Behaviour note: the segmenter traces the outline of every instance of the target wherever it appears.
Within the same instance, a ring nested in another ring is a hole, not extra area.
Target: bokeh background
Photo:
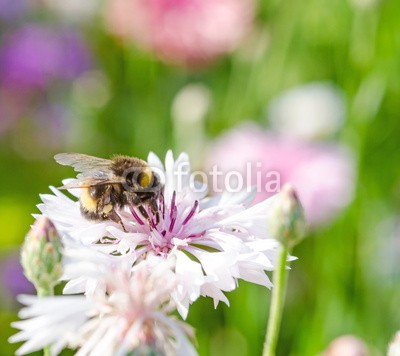
[[[371,355],[384,355],[389,341],[400,326],[400,263],[400,144],[400,25],[398,20],[400,2],[393,0],[327,0],[300,2],[293,0],[103,0],[0,0],[0,284],[0,355],[12,355],[18,345],[8,345],[6,339],[14,332],[8,324],[17,318],[18,305],[14,295],[32,292],[32,288],[23,278],[18,261],[19,247],[33,219],[41,194],[71,175],[71,170],[57,165],[52,157],[57,152],[74,151],[105,157],[118,153],[146,158],[150,150],[163,157],[168,149],[189,152],[195,168],[204,169],[218,163],[226,170],[242,168],[246,161],[262,162],[263,170],[279,170],[283,182],[291,181],[299,191],[311,226],[308,236],[293,252],[298,258],[292,265],[278,351],[278,355],[320,355],[338,336],[352,334],[363,340]],[[239,282],[240,288],[229,294],[231,306],[220,305],[215,311],[210,300],[199,300],[191,308],[188,320],[196,329],[199,355],[257,355],[261,353],[271,293],[260,286]],[[258,200],[269,195],[261,192]]]

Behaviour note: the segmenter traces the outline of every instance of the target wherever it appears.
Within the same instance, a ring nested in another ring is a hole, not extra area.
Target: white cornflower
[[[117,223],[110,221],[95,222],[86,220],[80,213],[79,202],[68,197],[56,189],[51,187],[54,195],[42,195],[43,204],[38,206],[42,213],[51,219],[64,239],[69,239],[89,247],[94,253],[91,258],[108,259],[110,264],[124,256],[137,263],[151,255],[171,261],[178,282],[172,294],[181,315],[185,318],[188,312],[189,305],[201,295],[213,297],[215,306],[221,301],[229,304],[224,292],[235,290],[239,278],[271,288],[271,283],[264,271],[272,271],[275,253],[278,242],[267,235],[267,217],[271,203],[271,198],[249,208],[255,192],[226,193],[212,198],[206,198],[206,186],[202,185],[195,187],[190,171],[190,164],[187,154],[181,154],[175,162],[172,153],[168,152],[164,166],[157,156],[151,153],[148,159],[149,165],[158,172],[164,184],[164,191],[158,201],[159,222],[148,208],[149,222],[133,207],[118,212],[122,219],[127,232]],[[86,274],[83,267],[78,273],[70,273],[71,269],[66,258],[65,279],[69,280],[64,293],[94,292],[97,288],[104,289],[96,281],[96,273]],[[75,255],[69,249],[68,244],[64,242],[66,255]],[[81,192],[75,188],[69,192],[77,197]]]
[[[18,299],[27,306],[20,311],[20,317],[26,319],[12,324],[21,331],[10,338],[10,342],[27,341],[17,350],[17,355],[23,355],[40,349],[49,344],[52,355],[56,355],[65,347],[78,349],[76,356],[89,356],[102,355],[106,356],[125,355],[138,350],[148,349],[155,354],[168,355],[197,355],[188,338],[193,333],[189,326],[170,315],[176,308],[170,299],[171,289],[175,288],[176,280],[167,262],[153,264],[150,259],[139,264],[132,270],[121,265],[116,270],[110,270],[106,280],[108,294],[98,293],[88,296],[62,296],[48,297],[40,299],[34,296],[22,296]]]

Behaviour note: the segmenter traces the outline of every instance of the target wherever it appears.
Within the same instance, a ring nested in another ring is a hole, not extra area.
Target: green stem
[[[40,298],[42,298],[52,296],[54,295],[54,288],[52,287],[45,288],[39,287],[37,287],[37,293]],[[45,346],[43,349],[43,356],[51,356],[50,348],[49,346]]]
[[[51,356],[50,348],[49,346],[45,346],[43,349],[43,356]]]
[[[46,288],[37,287],[37,295],[41,298],[52,296],[54,295],[54,289],[52,287]]]
[[[272,299],[271,301],[267,332],[264,345],[263,356],[275,356],[282,315],[283,305],[285,297],[287,278],[288,271],[286,267],[287,256],[289,252],[287,246],[281,245],[278,258],[278,264],[273,276],[273,282],[274,286],[272,290]]]

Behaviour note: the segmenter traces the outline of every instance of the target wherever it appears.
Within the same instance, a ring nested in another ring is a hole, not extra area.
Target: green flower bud
[[[27,235],[23,244],[21,254],[21,262],[26,276],[35,286],[39,295],[51,294],[54,287],[57,283],[62,274],[62,245],[58,234],[52,222],[46,216],[40,216],[36,221]]]
[[[293,187],[289,184],[285,184],[280,193],[277,197],[271,209],[271,214],[269,218],[269,226],[272,236],[278,240],[287,247],[291,248],[298,244],[305,235],[306,227],[306,223],[304,215],[304,212],[299,199]]]

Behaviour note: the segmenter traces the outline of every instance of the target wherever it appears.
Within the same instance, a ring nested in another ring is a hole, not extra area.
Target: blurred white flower
[[[38,206],[42,213],[52,220],[65,241],[65,253],[70,256],[68,238],[87,246],[93,251],[92,259],[104,259],[111,265],[117,260],[124,256],[137,263],[151,255],[157,256],[161,259],[171,261],[178,283],[172,295],[182,316],[187,316],[189,305],[201,295],[212,297],[216,306],[220,300],[228,304],[228,300],[223,292],[232,291],[237,287],[237,280],[241,279],[269,287],[271,283],[265,272],[273,270],[273,263],[278,242],[269,236],[267,230],[267,217],[271,203],[271,198],[248,208],[254,197],[254,192],[224,193],[211,199],[205,198],[207,193],[205,185],[195,185],[191,174],[188,156],[182,153],[175,162],[171,151],[167,153],[165,167],[156,155],[149,154],[148,164],[160,173],[160,177],[165,177],[164,193],[158,201],[159,223],[148,208],[149,222],[134,208],[118,211],[128,232],[124,232],[121,226],[111,221],[89,221],[82,217],[78,201],[71,199],[56,189],[51,187],[54,195],[42,195],[43,204]],[[71,279],[66,286],[66,293],[92,292],[105,287],[96,283],[96,276],[85,274],[82,269],[79,276],[66,273],[66,279]],[[69,192],[79,197],[80,191],[76,189]],[[65,271],[71,271],[66,261]]]
[[[19,316],[25,320],[13,323],[13,327],[22,330],[10,338],[10,342],[27,341],[17,350],[17,355],[22,355],[41,349],[47,345],[51,345],[51,355],[57,355],[64,347],[79,348],[77,355],[102,355],[106,356],[125,355],[132,351],[148,348],[155,354],[178,355],[197,355],[187,337],[192,335],[192,329],[169,314],[175,310],[175,306],[170,300],[170,294],[176,283],[175,276],[166,262],[148,265],[147,261],[141,263],[132,270],[121,265],[116,269],[108,271],[106,281],[108,294],[98,293],[88,296],[59,296],[40,299],[34,296],[21,296],[20,301],[27,306],[21,310]]]
[[[206,138],[204,130],[205,124],[205,119],[211,105],[211,92],[205,85],[199,84],[190,84],[183,87],[174,98],[171,110],[171,114],[174,124],[174,132],[177,149],[184,149],[190,156],[195,167],[200,163],[203,157]]]
[[[182,88],[175,97],[173,102],[172,109],[172,115],[174,119],[180,123],[188,123],[193,124],[203,120],[209,110],[211,98],[211,94],[208,88],[201,84],[191,84]]]
[[[363,11],[372,9],[380,4],[381,1],[379,0],[349,0],[350,5],[352,5],[356,10]]]
[[[326,138],[337,132],[343,123],[345,115],[345,104],[342,92],[337,88],[331,84],[322,82],[316,82],[291,89],[271,101],[268,110],[269,118],[273,128],[278,132],[285,135],[301,139],[311,139]]]
[[[390,344],[388,349],[387,356],[400,356],[400,331],[399,331],[395,334],[394,338]]]
[[[66,1],[62,0],[44,0],[44,4],[50,9],[54,11],[58,16],[70,22],[83,22],[88,20],[95,14],[99,7],[99,0],[70,0]]]
[[[366,245],[366,250],[363,255],[366,260],[370,259],[374,268],[372,268],[370,273],[374,275],[377,281],[382,285],[389,284],[400,275],[400,266],[398,262],[398,257],[400,254],[400,217],[396,214],[387,214],[389,215],[380,218],[378,223],[367,215],[363,224],[365,231],[363,235],[371,234],[368,245]],[[376,211],[380,208],[379,204],[375,204],[372,211]],[[382,236],[386,236],[383,240]]]

